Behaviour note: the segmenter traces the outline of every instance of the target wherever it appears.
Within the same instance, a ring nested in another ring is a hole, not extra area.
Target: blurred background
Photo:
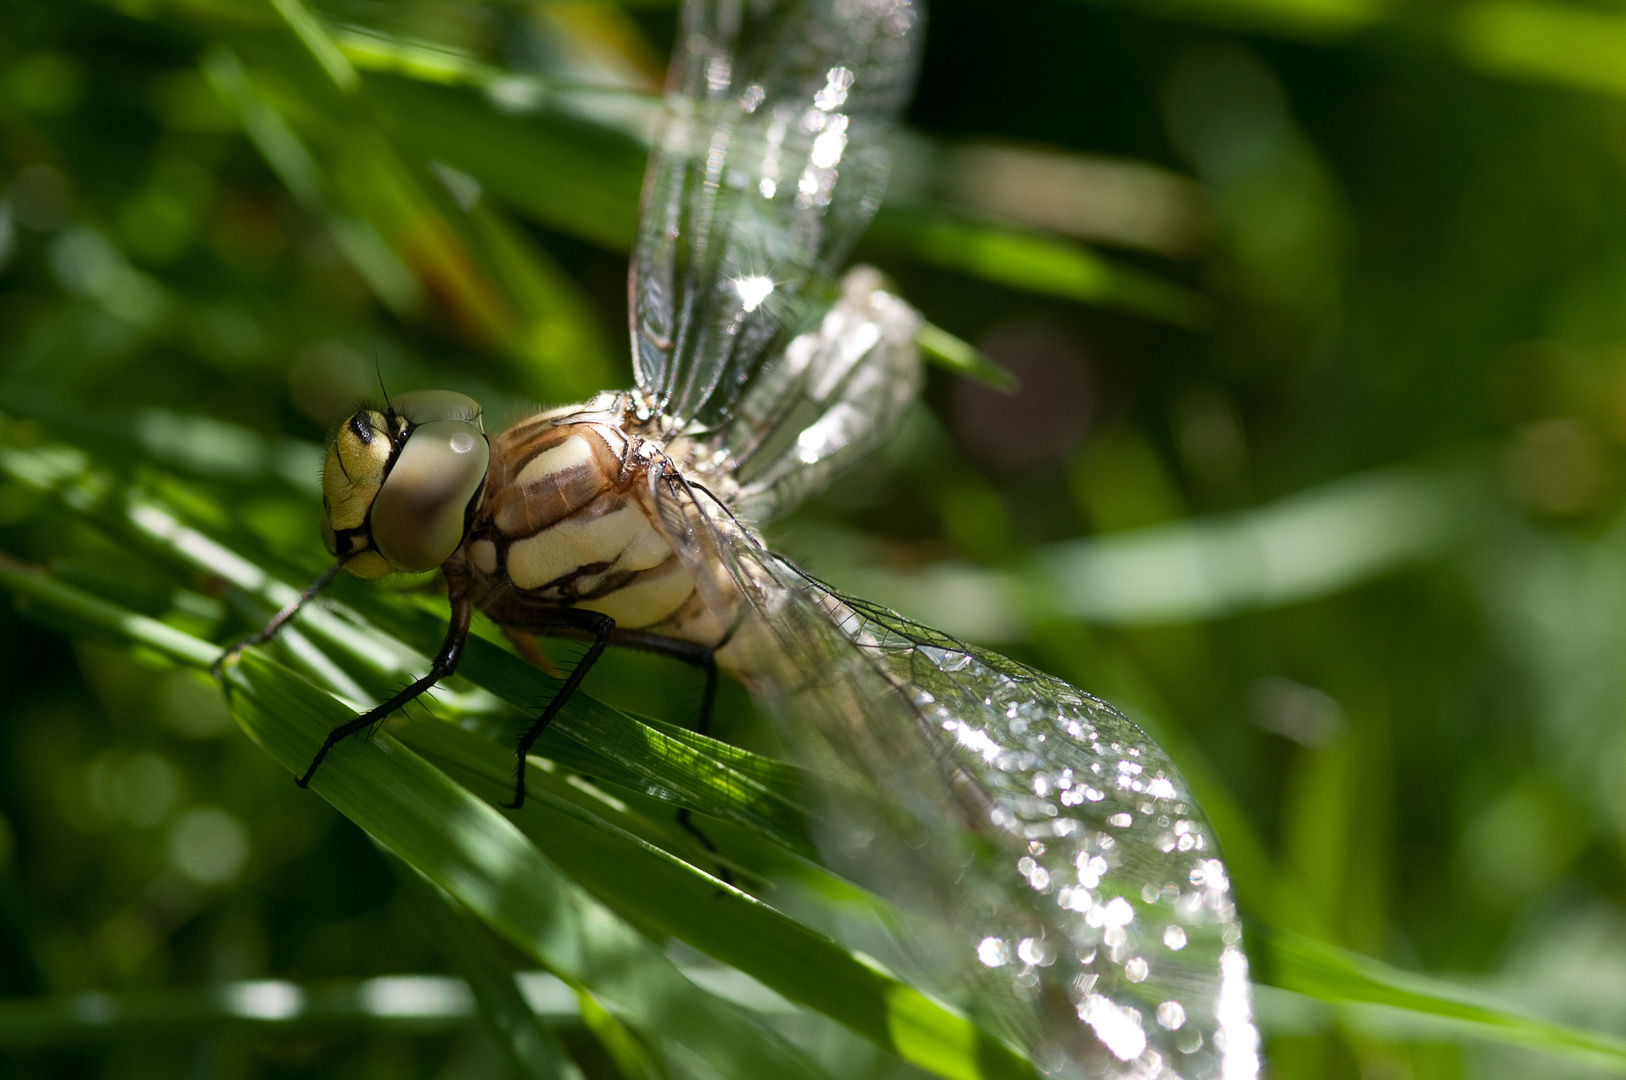
[[[1407,8],[1371,0],[934,0],[923,71],[885,206],[860,248],[934,324],[1019,376],[1011,396],[938,368],[896,443],[769,532],[775,543],[839,586],[1046,668],[1120,705],[1170,749],[1216,824],[1245,915],[1409,968],[1468,980],[1563,1022],[1626,1034],[1626,17],[1612,4],[1476,0]],[[312,507],[325,430],[376,390],[449,386],[476,395],[496,422],[628,383],[625,271],[650,121],[677,14],[660,0],[326,0],[3,1],[0,19],[0,445],[73,445],[118,469],[163,468],[227,499],[235,522],[313,573],[324,562]],[[153,990],[267,976],[313,979],[441,970],[434,945],[365,838],[237,732],[209,681],[125,647],[43,630],[5,605],[0,620],[0,996]],[[0,1045],[0,1069],[15,1076],[492,1076],[465,1035],[367,1030],[282,1039],[122,1040],[79,1047]],[[1483,1078],[1599,1075],[1519,1051],[1396,1031],[1260,992],[1274,1077]],[[215,594],[157,586],[132,556],[9,477],[0,483],[0,551],[219,641],[248,625]],[[681,720],[699,690],[666,679],[652,694]]]

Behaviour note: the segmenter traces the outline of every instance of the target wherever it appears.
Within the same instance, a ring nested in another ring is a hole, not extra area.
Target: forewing
[[[714,536],[705,545],[723,558],[751,613],[719,658],[737,671],[782,722],[785,736],[807,756],[826,787],[819,828],[821,848],[835,867],[908,907],[931,912],[947,930],[929,944],[949,985],[981,984],[995,1026],[1021,1040],[1044,1067],[1118,1077],[1254,1077],[1259,1065],[1239,923],[1212,831],[1164,752],[1116,709],[1053,677],[920,626],[882,608],[839,595],[773,555],[724,511],[700,502]]]
[[[692,0],[685,4],[662,120],[650,164],[632,267],[631,331],[637,384],[655,410],[676,424],[716,425],[726,417],[765,361],[782,350],[803,324],[816,318],[834,272],[877,207],[887,174],[889,131],[913,83],[921,11],[909,0],[786,0],[749,4],[734,0]]]

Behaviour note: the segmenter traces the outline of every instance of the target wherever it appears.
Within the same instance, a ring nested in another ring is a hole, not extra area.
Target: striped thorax
[[[637,421],[627,395],[607,395],[588,404],[544,413],[514,426],[495,440],[487,488],[462,552],[475,604],[500,624],[524,630],[551,626],[550,610],[569,606],[609,615],[621,629],[650,631],[709,646],[719,644],[730,620],[717,616],[715,594],[708,605],[693,575],[656,523],[652,481],[676,477],[676,465],[655,441],[634,433]]]

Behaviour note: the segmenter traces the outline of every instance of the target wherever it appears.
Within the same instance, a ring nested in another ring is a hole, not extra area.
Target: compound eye
[[[425,390],[403,394],[391,400],[390,409],[394,414],[403,418],[413,425],[422,425],[441,420],[462,420],[483,431],[481,421],[482,409],[475,400],[463,394],[445,390]]]
[[[474,422],[442,418],[413,428],[371,506],[370,531],[375,548],[396,569],[408,572],[422,572],[440,566],[457,550],[464,538],[467,509],[485,477],[490,454],[488,441]]]

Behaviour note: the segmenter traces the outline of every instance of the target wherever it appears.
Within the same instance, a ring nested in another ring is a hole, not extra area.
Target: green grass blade
[[[24,611],[41,610],[52,624],[66,622],[78,629],[100,633],[146,647],[175,661],[207,668],[220,653],[216,647],[154,619],[131,612],[57,580],[42,570],[22,564],[0,554],[0,583],[11,590]]]
[[[959,1015],[847,951],[830,938],[739,891],[535,784],[521,823],[554,864],[641,927],[679,938],[752,976],[786,998],[815,1009],[911,1063],[950,1080],[1028,1080],[1033,1074],[1024,1059]],[[555,971],[579,980],[615,1004],[615,994],[581,977],[592,965],[578,957],[575,971],[550,964],[546,946],[527,945],[526,933],[566,952],[557,928],[538,930],[535,908],[550,892],[564,919],[597,927],[592,905],[542,859],[497,812],[474,799],[388,734],[351,740],[330,754],[313,786],[378,840]],[[234,709],[247,732],[291,770],[301,770],[330,726],[349,717],[344,705],[251,650],[228,667]],[[179,661],[205,667],[217,655],[213,646],[8,561],[0,561],[0,583],[49,607],[53,619],[160,648]],[[512,765],[506,750],[447,723],[419,720],[400,727],[410,746],[430,754],[492,798],[506,797]],[[497,863],[514,864],[542,893],[528,906],[517,885],[492,881],[478,871]],[[648,950],[641,940],[609,934],[605,952]],[[490,915],[516,904],[531,920]],[[471,843],[459,846],[446,838],[460,823]],[[461,881],[476,901],[465,900],[443,878]],[[409,852],[442,871],[438,879]],[[17,1021],[24,1027],[46,1021],[36,1017]],[[621,1013],[635,1023],[639,1015],[623,1008]],[[668,962],[649,949],[657,967]]]
[[[1014,393],[1019,386],[1019,381],[1013,373],[993,361],[973,346],[930,322],[922,324],[915,342],[929,360],[957,373],[1006,393]]]
[[[578,1001],[584,1026],[591,1032],[619,1071],[622,1080],[658,1080],[659,1074],[653,1067],[631,1031],[584,990],[578,990]]]
[[[803,779],[793,768],[689,732],[679,739],[578,693],[538,742],[539,752],[570,767],[578,768],[732,823],[796,851],[811,855],[798,798]],[[517,707],[532,709],[551,698],[559,683],[492,643],[471,635],[459,670],[461,675]],[[342,582],[333,591],[374,623],[421,652],[432,655],[444,634],[445,618],[360,583]]]
[[[311,788],[385,847],[457,899],[502,936],[567,980],[585,985],[633,1025],[686,1046],[728,1077],[812,1078],[821,1074],[798,1052],[760,1028],[732,1006],[699,989],[643,937],[558,872],[509,821],[389,735],[380,732],[369,739],[350,739],[330,753]],[[301,772],[329,730],[352,715],[345,705],[252,650],[227,667],[226,680],[232,712],[246,732],[291,772]]]
[[[1202,328],[1209,319],[1209,302],[1199,294],[1157,276],[1107,260],[1082,245],[1052,235],[951,218],[945,215],[883,207],[865,240],[866,245],[907,254],[926,263],[971,274],[1008,287],[1128,310],[1191,328]]]
[[[634,923],[674,937],[754,977],[784,997],[818,1011],[913,1064],[951,1080],[1031,1079],[1033,1072],[1025,1060],[961,1016],[860,959],[828,937],[585,810],[580,804],[535,790],[516,821],[552,862]],[[475,792],[491,799],[508,798],[512,774],[511,758],[488,741],[444,723],[415,722],[400,729],[407,744],[451,768]]]
[[[409,865],[390,855],[390,862],[420,917],[425,921],[440,952],[468,984],[492,1038],[519,1076],[540,1080],[582,1080],[582,1075],[557,1041],[543,1028],[520,990],[513,971],[506,967],[473,921],[467,909]]]
[[[1626,1074],[1626,1039],[1571,1027],[1530,1015],[1504,999],[1439,978],[1406,971],[1327,943],[1285,931],[1255,927],[1249,931],[1250,953],[1256,960],[1256,978],[1266,984],[1336,1004],[1376,1006],[1438,1021],[1466,1037],[1532,1049]]]

